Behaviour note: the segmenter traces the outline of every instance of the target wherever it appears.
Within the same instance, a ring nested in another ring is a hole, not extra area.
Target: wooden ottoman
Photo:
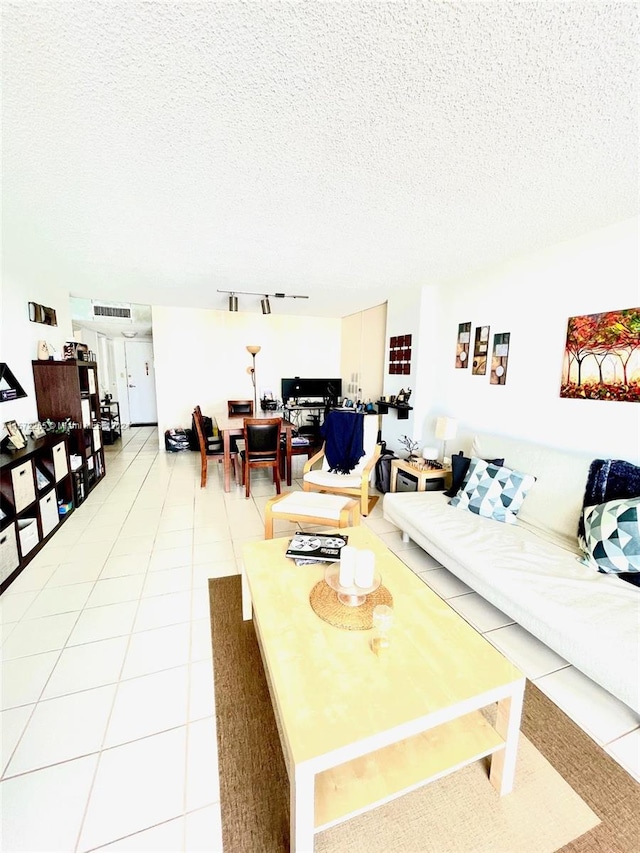
[[[269,499],[265,506],[265,539],[273,539],[273,519],[284,519],[289,521],[343,527],[360,525],[359,501],[343,496],[301,491],[294,491],[282,494]]]

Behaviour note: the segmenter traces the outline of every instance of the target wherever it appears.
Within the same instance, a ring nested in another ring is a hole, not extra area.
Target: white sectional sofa
[[[535,475],[536,482],[526,496],[514,524],[505,524],[450,505],[442,492],[409,492],[385,494],[382,514],[456,576],[606,690],[640,714],[640,588],[609,574],[603,574],[580,563],[577,530],[592,456],[567,453],[525,441],[486,434],[475,436],[470,454],[487,460],[503,456],[506,467]]]

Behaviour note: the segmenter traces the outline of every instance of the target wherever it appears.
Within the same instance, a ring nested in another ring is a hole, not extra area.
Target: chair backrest
[[[280,458],[280,437],[282,426],[282,418],[261,418],[257,419],[245,418],[243,428],[245,444],[245,451],[250,462]]]
[[[364,454],[353,469],[351,474],[359,474],[372,456],[373,456],[378,439],[379,425],[379,414],[363,414],[363,442]],[[329,471],[330,467],[325,455],[322,464],[322,470]],[[358,417],[358,413],[349,414],[350,417]],[[370,481],[374,474],[374,469],[371,470]]]
[[[228,417],[242,416],[251,418],[254,414],[254,404],[252,400],[228,400]]]
[[[201,410],[199,406],[195,406],[193,413],[193,421],[194,421],[198,439],[198,443],[201,455],[206,455],[207,446],[204,434],[204,430]]]
[[[192,424],[196,434],[197,449],[201,450],[204,444],[204,452],[208,455],[223,451],[223,443],[222,438],[219,434],[216,419],[203,415],[199,405],[194,408],[192,415]]]

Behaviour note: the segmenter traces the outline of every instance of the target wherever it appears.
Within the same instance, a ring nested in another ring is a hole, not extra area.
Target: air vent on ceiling
[[[131,306],[129,305],[101,304],[93,303],[93,316],[95,317],[126,320],[131,321],[132,317]]]

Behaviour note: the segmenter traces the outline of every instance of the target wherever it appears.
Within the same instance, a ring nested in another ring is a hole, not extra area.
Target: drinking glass
[[[390,647],[390,633],[393,622],[393,609],[388,605],[380,604],[375,606],[372,613],[373,625],[373,633],[371,641],[371,649],[378,655]]]

